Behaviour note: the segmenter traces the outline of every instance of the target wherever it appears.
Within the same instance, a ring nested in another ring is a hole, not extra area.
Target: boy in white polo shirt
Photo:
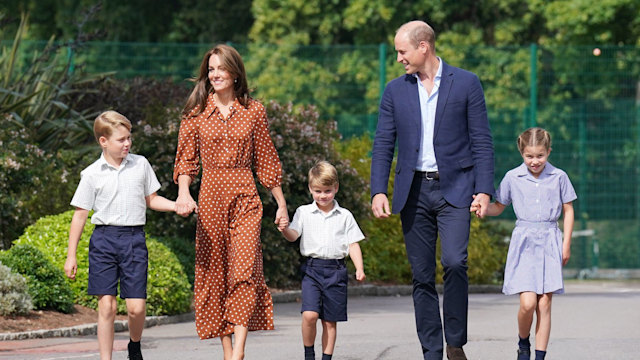
[[[301,253],[308,258],[303,265],[302,294],[302,334],[305,351],[305,360],[315,359],[314,345],[315,341],[317,320],[321,318],[323,329],[322,342],[323,360],[331,359],[336,341],[337,321],[347,321],[347,289],[348,277],[344,259],[348,254],[356,267],[356,278],[359,282],[365,280],[361,250],[358,243],[364,236],[350,211],[339,206],[334,198],[338,190],[338,176],[335,167],[325,161],[319,161],[309,172],[309,189],[314,200],[311,204],[301,206],[297,209],[292,221],[282,232],[286,239],[291,242],[296,241],[301,236],[300,247]]]
[[[120,297],[126,300],[130,338],[128,346],[129,359],[142,359],[140,343],[146,312],[148,254],[143,227],[146,220],[145,213],[147,207],[159,211],[175,211],[175,202],[155,194],[160,185],[153,170],[145,157],[129,153],[131,142],[131,123],[126,117],[114,111],[106,111],[99,115],[94,121],[94,135],[102,149],[101,157],[81,172],[81,180],[70,204],[76,208],[70,227],[67,259],[64,267],[66,275],[71,279],[75,279],[77,268],[76,254],[79,241],[90,210],[94,210],[91,221],[96,226],[92,234],[89,246],[89,267],[88,294],[98,296],[98,341],[101,360],[111,360],[114,334],[114,322],[117,309],[116,301],[118,280],[120,281]]]

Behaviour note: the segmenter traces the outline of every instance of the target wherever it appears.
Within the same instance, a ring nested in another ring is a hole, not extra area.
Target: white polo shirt
[[[100,158],[81,172],[81,179],[71,202],[72,206],[88,210],[95,210],[90,222],[97,225],[137,226],[146,224],[146,204],[145,197],[157,191],[161,187],[153,170],[147,159],[143,156],[132,154],[128,154],[117,169],[108,163],[102,154]]]
[[[364,239],[364,236],[350,211],[339,206],[334,199],[334,207],[328,214],[319,209],[315,201],[311,204],[300,206],[296,211],[289,227],[301,235],[300,248],[301,254],[304,256],[323,259],[341,259],[346,257],[349,252],[349,245]]]

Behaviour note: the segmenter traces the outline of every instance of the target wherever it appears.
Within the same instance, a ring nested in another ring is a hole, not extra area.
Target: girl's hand
[[[562,265],[564,266],[568,263],[571,254],[570,247],[566,246],[567,247],[563,246],[562,257]]]

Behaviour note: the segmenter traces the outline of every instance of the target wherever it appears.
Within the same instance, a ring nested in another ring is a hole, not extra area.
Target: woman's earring
[[[234,78],[234,83],[237,83],[238,81],[237,77],[235,80]]]

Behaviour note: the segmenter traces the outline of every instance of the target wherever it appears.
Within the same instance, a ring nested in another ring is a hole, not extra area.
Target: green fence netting
[[[575,268],[640,268],[640,183],[638,179],[639,159],[640,47],[600,46],[600,52],[594,52],[594,47],[583,46],[459,47],[439,43],[438,54],[449,64],[475,72],[483,83],[496,151],[496,185],[507,170],[522,162],[515,145],[516,136],[527,127],[537,125],[549,130],[553,138],[553,149],[550,161],[568,173],[578,193],[575,230],[593,230],[593,236],[581,236],[574,239],[573,256],[569,266]],[[315,105],[324,119],[336,120],[343,138],[374,133],[376,124],[378,100],[385,83],[403,72],[402,66],[396,64],[393,48],[385,45],[353,46],[313,46],[233,44],[244,57],[251,87],[256,87],[255,96],[261,99]],[[116,77],[148,76],[170,78],[179,82],[195,75],[202,55],[211,45],[197,44],[90,42],[79,48],[60,46],[74,65],[69,70],[96,73],[114,71]],[[29,61],[32,53],[44,47],[44,42],[25,42],[22,61]],[[512,224],[512,210],[497,220]]]

